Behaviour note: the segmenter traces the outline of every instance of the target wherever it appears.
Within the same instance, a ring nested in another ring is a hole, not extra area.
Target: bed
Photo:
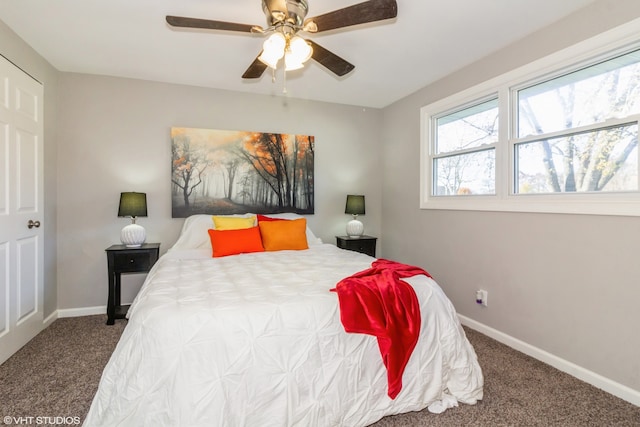
[[[474,351],[466,338],[453,306],[435,281],[421,274],[404,280],[414,288],[420,305],[421,315],[420,335],[402,377],[402,389],[394,400],[387,395],[387,376],[375,336],[346,333],[341,323],[337,295],[331,289],[344,278],[370,267],[375,258],[321,242],[307,226],[304,231],[308,249],[247,253],[213,258],[208,230],[212,228],[211,216],[195,215],[186,219],[178,240],[154,265],[128,313],[128,323],[116,348],[105,369],[84,426],[366,426],[388,415],[421,410],[428,407],[433,412],[440,412],[459,403],[474,404],[483,396],[483,376]],[[285,214],[282,219],[297,219],[295,215]]]

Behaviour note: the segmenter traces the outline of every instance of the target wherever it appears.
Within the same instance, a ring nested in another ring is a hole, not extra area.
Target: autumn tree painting
[[[200,213],[214,214],[291,212],[309,214],[314,212],[314,136],[254,132],[180,128],[171,128],[172,149],[171,173],[172,185],[172,217],[184,217]]]

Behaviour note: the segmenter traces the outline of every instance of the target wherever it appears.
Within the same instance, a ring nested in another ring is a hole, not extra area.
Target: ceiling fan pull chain
[[[283,67],[283,89],[282,93],[285,94],[287,94],[286,81],[286,67]]]

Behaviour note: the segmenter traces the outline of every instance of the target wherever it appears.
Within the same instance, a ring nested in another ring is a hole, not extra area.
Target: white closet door
[[[43,114],[43,86],[0,55],[0,363],[2,363],[43,329],[43,227]]]

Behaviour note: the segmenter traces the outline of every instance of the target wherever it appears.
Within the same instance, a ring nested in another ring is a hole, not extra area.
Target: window
[[[433,194],[437,196],[478,194],[495,194],[495,146],[498,140],[498,102],[496,98],[438,117],[434,117],[435,125],[435,134],[433,139],[435,150],[433,157],[434,183]]]
[[[640,216],[640,182],[638,162],[638,122],[640,118],[640,42],[614,52],[595,49],[591,45],[582,47],[583,53],[570,60],[562,58],[563,52],[421,109],[422,120],[421,208],[559,212],[634,215]]]
[[[640,51],[635,51],[517,91],[517,135],[515,149],[515,193],[541,193],[619,191],[638,191],[638,129],[636,116],[640,111]]]

